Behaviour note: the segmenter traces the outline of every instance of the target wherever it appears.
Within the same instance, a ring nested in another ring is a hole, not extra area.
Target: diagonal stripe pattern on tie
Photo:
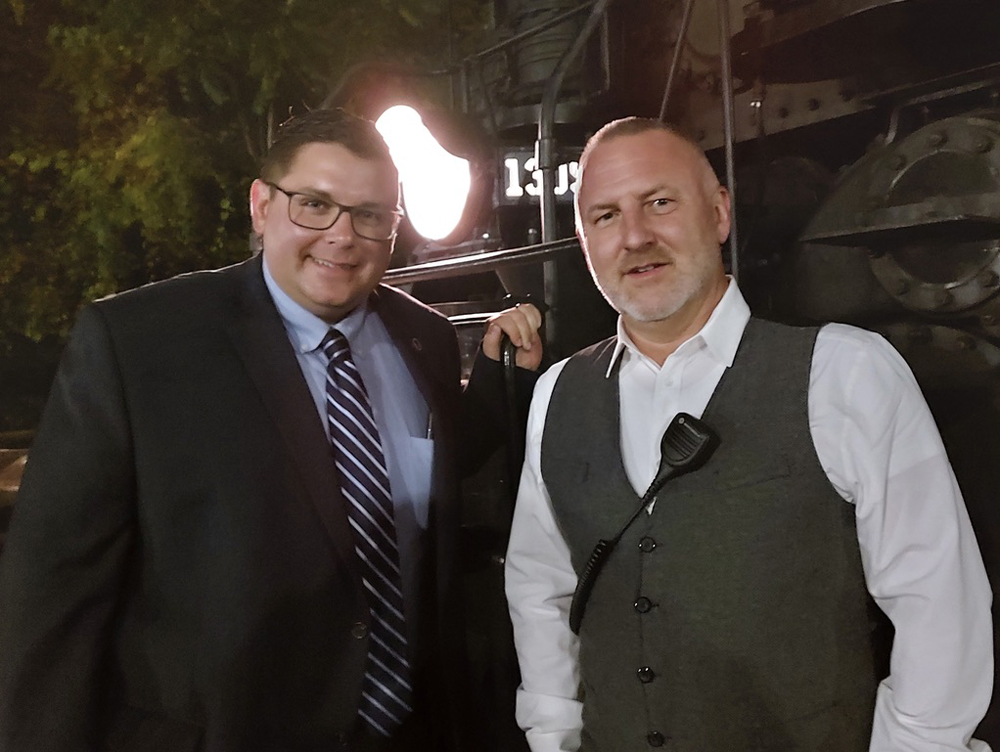
[[[352,358],[347,340],[338,330],[331,329],[321,345],[328,359],[326,399],[331,442],[342,493],[348,504],[348,516],[355,535],[355,549],[361,563],[363,581],[372,616],[367,662],[359,714],[376,734],[387,736],[411,713],[412,700],[404,618],[400,568],[388,474],[368,394]]]

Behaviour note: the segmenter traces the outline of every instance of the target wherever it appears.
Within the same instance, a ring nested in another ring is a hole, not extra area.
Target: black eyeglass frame
[[[263,181],[266,185],[277,190],[285,195],[288,199],[287,215],[290,222],[305,229],[320,231],[325,231],[334,225],[344,212],[348,213],[352,229],[359,237],[369,240],[381,242],[390,241],[394,239],[398,233],[399,224],[404,215],[403,209],[398,206],[389,210],[395,217],[394,226],[391,233],[388,237],[372,237],[357,230],[354,221],[353,210],[365,208],[365,205],[357,205],[351,206],[342,204],[330,199],[322,198],[313,194],[299,191],[288,191],[276,183],[269,181]],[[301,224],[292,217],[292,201],[294,196],[304,196],[318,199],[330,204],[338,210],[330,222],[323,227],[317,227]]]

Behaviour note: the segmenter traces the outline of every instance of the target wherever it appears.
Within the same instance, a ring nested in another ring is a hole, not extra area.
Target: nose
[[[355,234],[351,218],[348,211],[341,211],[331,226],[324,231],[326,240],[330,243],[339,242],[342,244],[346,242],[353,242],[355,238]]]
[[[648,218],[640,207],[622,209],[620,226],[622,245],[628,251],[642,250],[656,241]]]

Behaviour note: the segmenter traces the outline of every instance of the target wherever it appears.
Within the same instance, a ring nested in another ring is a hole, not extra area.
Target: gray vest
[[[821,467],[809,433],[807,401],[809,374],[816,329],[796,329],[751,318],[732,367],[727,369],[702,417],[720,436],[722,442],[703,469],[668,482],[659,494],[653,514],[641,514],[613,552],[596,582],[579,635],[584,713],[583,752],[617,752],[664,746],[672,752],[867,752],[878,676],[873,653],[873,626],[857,540],[853,507],[836,493]],[[604,378],[615,343],[613,338],[576,354],[565,366],[551,397],[542,443],[542,474],[578,575],[598,539],[614,536],[640,501],[624,472],[621,456],[617,370]]]

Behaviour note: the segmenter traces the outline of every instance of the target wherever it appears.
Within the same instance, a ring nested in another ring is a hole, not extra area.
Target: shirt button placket
[[[639,596],[633,604],[633,608],[639,614],[646,614],[653,608],[653,602],[646,596]],[[642,666],[636,670],[637,677],[641,683],[648,684],[654,681],[656,674],[650,666]],[[638,546],[642,554],[651,554],[657,546],[655,539],[649,536],[643,536],[640,540]],[[657,731],[652,731],[647,734],[647,743],[652,747],[662,747],[666,741],[663,734]]]

